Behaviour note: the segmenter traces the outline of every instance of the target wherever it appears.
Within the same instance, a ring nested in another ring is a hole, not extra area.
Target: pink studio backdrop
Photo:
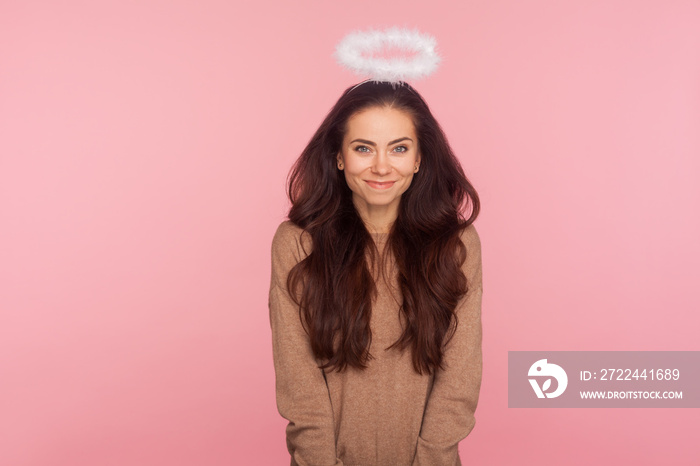
[[[435,36],[444,60],[435,75],[414,84],[429,103],[480,194],[484,209],[476,224],[482,240],[484,264],[484,376],[475,430],[459,446],[465,465],[699,464],[696,409],[508,409],[507,404],[507,351],[512,350],[699,350],[700,184],[700,2],[683,1],[295,2],[158,1],[112,2],[3,1],[0,12],[0,464],[15,466],[288,464],[283,421],[276,410],[268,307],[271,239],[288,206],[284,184],[289,168],[343,89],[361,80],[340,68],[330,56],[336,43],[353,28],[412,26]]]

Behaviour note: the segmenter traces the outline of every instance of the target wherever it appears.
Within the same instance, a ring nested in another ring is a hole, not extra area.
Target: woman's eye
[[[399,152],[406,152],[408,150],[406,146],[398,146],[395,150]]]
[[[354,149],[357,151],[362,152],[367,152],[370,150],[365,146],[358,146]]]

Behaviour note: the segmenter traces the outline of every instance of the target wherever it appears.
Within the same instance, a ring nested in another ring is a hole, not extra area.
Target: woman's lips
[[[396,181],[381,182],[377,182],[373,181],[365,180],[368,185],[373,188],[378,189],[387,189],[391,187],[392,187],[395,182]]]

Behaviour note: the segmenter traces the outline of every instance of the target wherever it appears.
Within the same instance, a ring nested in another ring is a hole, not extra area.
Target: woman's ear
[[[337,159],[337,163],[338,169],[342,170],[344,167],[342,156],[340,152],[338,152],[336,159]]]

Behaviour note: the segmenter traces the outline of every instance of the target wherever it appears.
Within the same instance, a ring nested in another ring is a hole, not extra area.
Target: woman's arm
[[[287,447],[291,456],[291,465],[335,466],[343,463],[337,459],[333,416],[328,390],[322,371],[318,367],[310,347],[308,337],[301,324],[298,306],[293,303],[286,287],[286,279],[291,268],[305,257],[300,240],[301,229],[287,221],[279,226],[273,238],[271,256],[271,281],[269,299],[270,322],[272,333],[274,368],[276,376],[276,397],[278,410],[282,417],[289,421],[286,430]]]
[[[413,466],[461,466],[458,450],[458,443],[471,432],[475,424],[475,412],[478,402],[482,373],[482,329],[481,322],[482,268],[480,239],[473,224],[463,231],[462,239],[467,249],[467,259],[462,267],[468,281],[469,290],[459,303],[455,311],[458,317],[458,328],[446,347],[444,356],[445,370],[437,370],[426,406]]]

